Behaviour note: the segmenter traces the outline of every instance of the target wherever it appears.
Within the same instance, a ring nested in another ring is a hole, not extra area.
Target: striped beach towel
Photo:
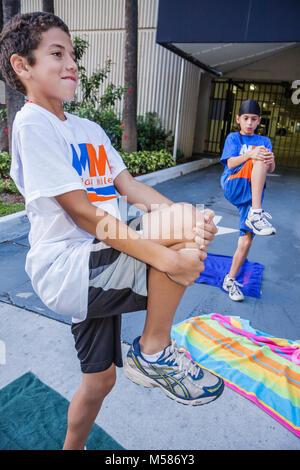
[[[180,346],[185,347],[195,362],[222,377],[226,385],[252,401],[300,438],[300,345],[290,340],[275,337],[252,328],[249,321],[235,316],[224,316],[217,314],[211,314],[191,318],[173,326],[172,331],[172,338]]]

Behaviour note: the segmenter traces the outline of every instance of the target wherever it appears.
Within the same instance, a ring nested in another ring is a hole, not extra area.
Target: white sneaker
[[[242,301],[244,300],[244,296],[242,292],[239,287],[242,287],[243,285],[239,283],[234,279],[230,279],[227,273],[226,275],[223,282],[223,289],[229,293],[229,298],[234,301]]]
[[[253,213],[251,207],[250,209],[247,218],[245,222],[246,226],[252,229],[255,234],[265,236],[269,235],[276,234],[276,230],[267,219],[267,218],[272,219],[271,215],[263,210],[259,213]]]

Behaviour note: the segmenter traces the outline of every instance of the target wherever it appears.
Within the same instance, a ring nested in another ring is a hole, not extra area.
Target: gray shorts
[[[122,367],[121,338],[121,314],[128,312],[138,311],[147,309],[147,265],[139,260],[108,246],[103,242],[95,239],[92,246],[89,262],[89,277],[88,310],[86,319],[78,323],[73,323],[71,328],[75,341],[75,346],[83,373],[92,373],[104,371],[114,363],[117,367]],[[135,230],[142,228],[135,223]]]

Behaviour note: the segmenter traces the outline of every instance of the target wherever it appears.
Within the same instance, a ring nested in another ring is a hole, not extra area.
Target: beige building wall
[[[156,43],[156,31],[158,4],[158,0],[138,0],[139,11],[138,20],[139,29],[138,34],[138,114],[144,115],[148,111],[157,113],[165,129],[175,131],[180,79],[181,58]],[[125,0],[54,0],[55,13],[63,19],[69,27],[72,37],[77,35],[89,41],[90,46],[82,61],[89,75],[97,68],[103,67],[106,59],[110,58],[113,63],[112,70],[100,93],[109,82],[119,85],[124,85],[123,65],[124,61],[124,22]],[[187,157],[192,156],[200,79],[200,69],[185,60],[182,96],[182,102],[178,138],[178,147]],[[22,12],[36,11],[41,9],[42,0],[21,0]],[[123,103],[119,103],[116,110],[121,113]]]

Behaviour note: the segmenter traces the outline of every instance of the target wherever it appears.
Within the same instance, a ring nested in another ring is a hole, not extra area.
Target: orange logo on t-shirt
[[[251,176],[253,164],[251,157],[250,159],[245,162],[240,170],[235,173],[230,175],[228,179],[229,180],[231,180],[237,178],[246,178],[250,181],[251,180]],[[240,156],[241,155],[242,155],[248,151],[253,149],[257,147],[258,146],[252,145],[248,147],[244,144],[241,150]]]
[[[114,188],[111,168],[105,149],[103,145],[99,145],[98,151],[98,155],[93,145],[89,143],[82,143],[78,145],[80,152],[80,158],[78,155],[72,143],[71,145],[73,156],[72,164],[80,176],[87,190],[90,201],[94,202],[111,200],[116,198],[116,193]]]

